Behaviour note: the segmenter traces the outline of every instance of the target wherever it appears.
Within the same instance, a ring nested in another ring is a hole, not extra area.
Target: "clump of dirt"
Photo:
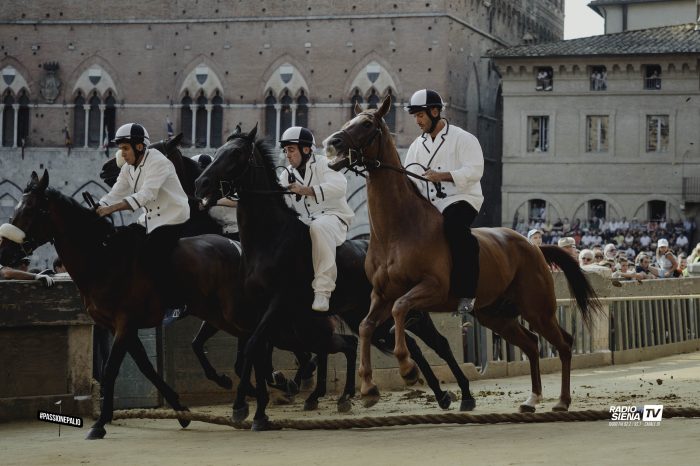
[[[484,390],[477,392],[477,396],[481,397],[492,396],[501,396],[505,395],[505,392],[501,391],[493,391],[489,390],[483,391]]]
[[[411,389],[400,397],[401,400],[411,400],[426,397],[426,392],[421,390],[417,390]],[[434,398],[433,396],[433,400],[434,402]]]

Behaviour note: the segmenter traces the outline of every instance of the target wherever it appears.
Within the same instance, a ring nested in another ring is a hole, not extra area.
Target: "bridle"
[[[347,170],[351,171],[357,175],[366,177],[365,173],[375,169],[389,169],[409,176],[427,183],[432,183],[436,189],[436,196],[439,198],[444,198],[448,195],[442,190],[442,186],[440,182],[434,182],[422,176],[412,172],[401,166],[397,167],[392,165],[384,164],[379,160],[366,157],[365,151],[373,145],[377,136],[384,135],[379,122],[371,113],[363,113],[371,118],[374,126],[374,130],[368,139],[364,144],[358,144],[352,136],[347,130],[342,129],[336,133],[341,135],[348,142],[347,157],[348,161]],[[413,163],[408,166],[417,165],[427,172],[427,168],[418,163]]]

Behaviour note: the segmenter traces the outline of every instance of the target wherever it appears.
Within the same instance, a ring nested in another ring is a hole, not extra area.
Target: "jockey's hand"
[[[441,172],[435,171],[429,168],[422,176],[432,182],[435,183],[447,181],[452,181],[452,175],[448,172]]]
[[[38,280],[42,282],[46,288],[51,288],[54,284],[54,279],[51,277],[47,275],[38,274],[35,276],[35,280]]]
[[[288,185],[288,190],[296,194],[304,196],[316,196],[312,187],[304,186],[296,182],[295,182]]]
[[[114,211],[112,207],[113,206],[98,206],[96,210],[96,213],[101,217],[103,217],[109,215]]]

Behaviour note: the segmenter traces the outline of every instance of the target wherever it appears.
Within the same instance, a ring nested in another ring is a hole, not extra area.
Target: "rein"
[[[400,173],[427,183],[432,183],[436,189],[436,196],[439,198],[444,198],[448,195],[442,190],[442,186],[440,182],[434,182],[422,176],[407,170],[407,167],[388,165],[376,159],[370,159],[366,157],[364,151],[372,145],[377,135],[383,135],[381,127],[377,125],[374,132],[366,143],[362,145],[357,144],[352,137],[346,130],[342,129],[338,132],[349,140],[351,144],[348,150],[348,155],[349,165],[346,169],[360,176],[366,178],[365,172],[368,172],[373,169],[388,169]],[[417,162],[407,166],[418,165],[424,170],[428,169]],[[354,168],[358,166],[363,168],[361,169]]]

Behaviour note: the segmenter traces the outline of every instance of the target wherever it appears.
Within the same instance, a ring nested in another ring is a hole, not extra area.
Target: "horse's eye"
[[[365,121],[364,123],[363,121],[363,127],[366,128],[370,128],[372,125],[373,124],[369,121]]]

